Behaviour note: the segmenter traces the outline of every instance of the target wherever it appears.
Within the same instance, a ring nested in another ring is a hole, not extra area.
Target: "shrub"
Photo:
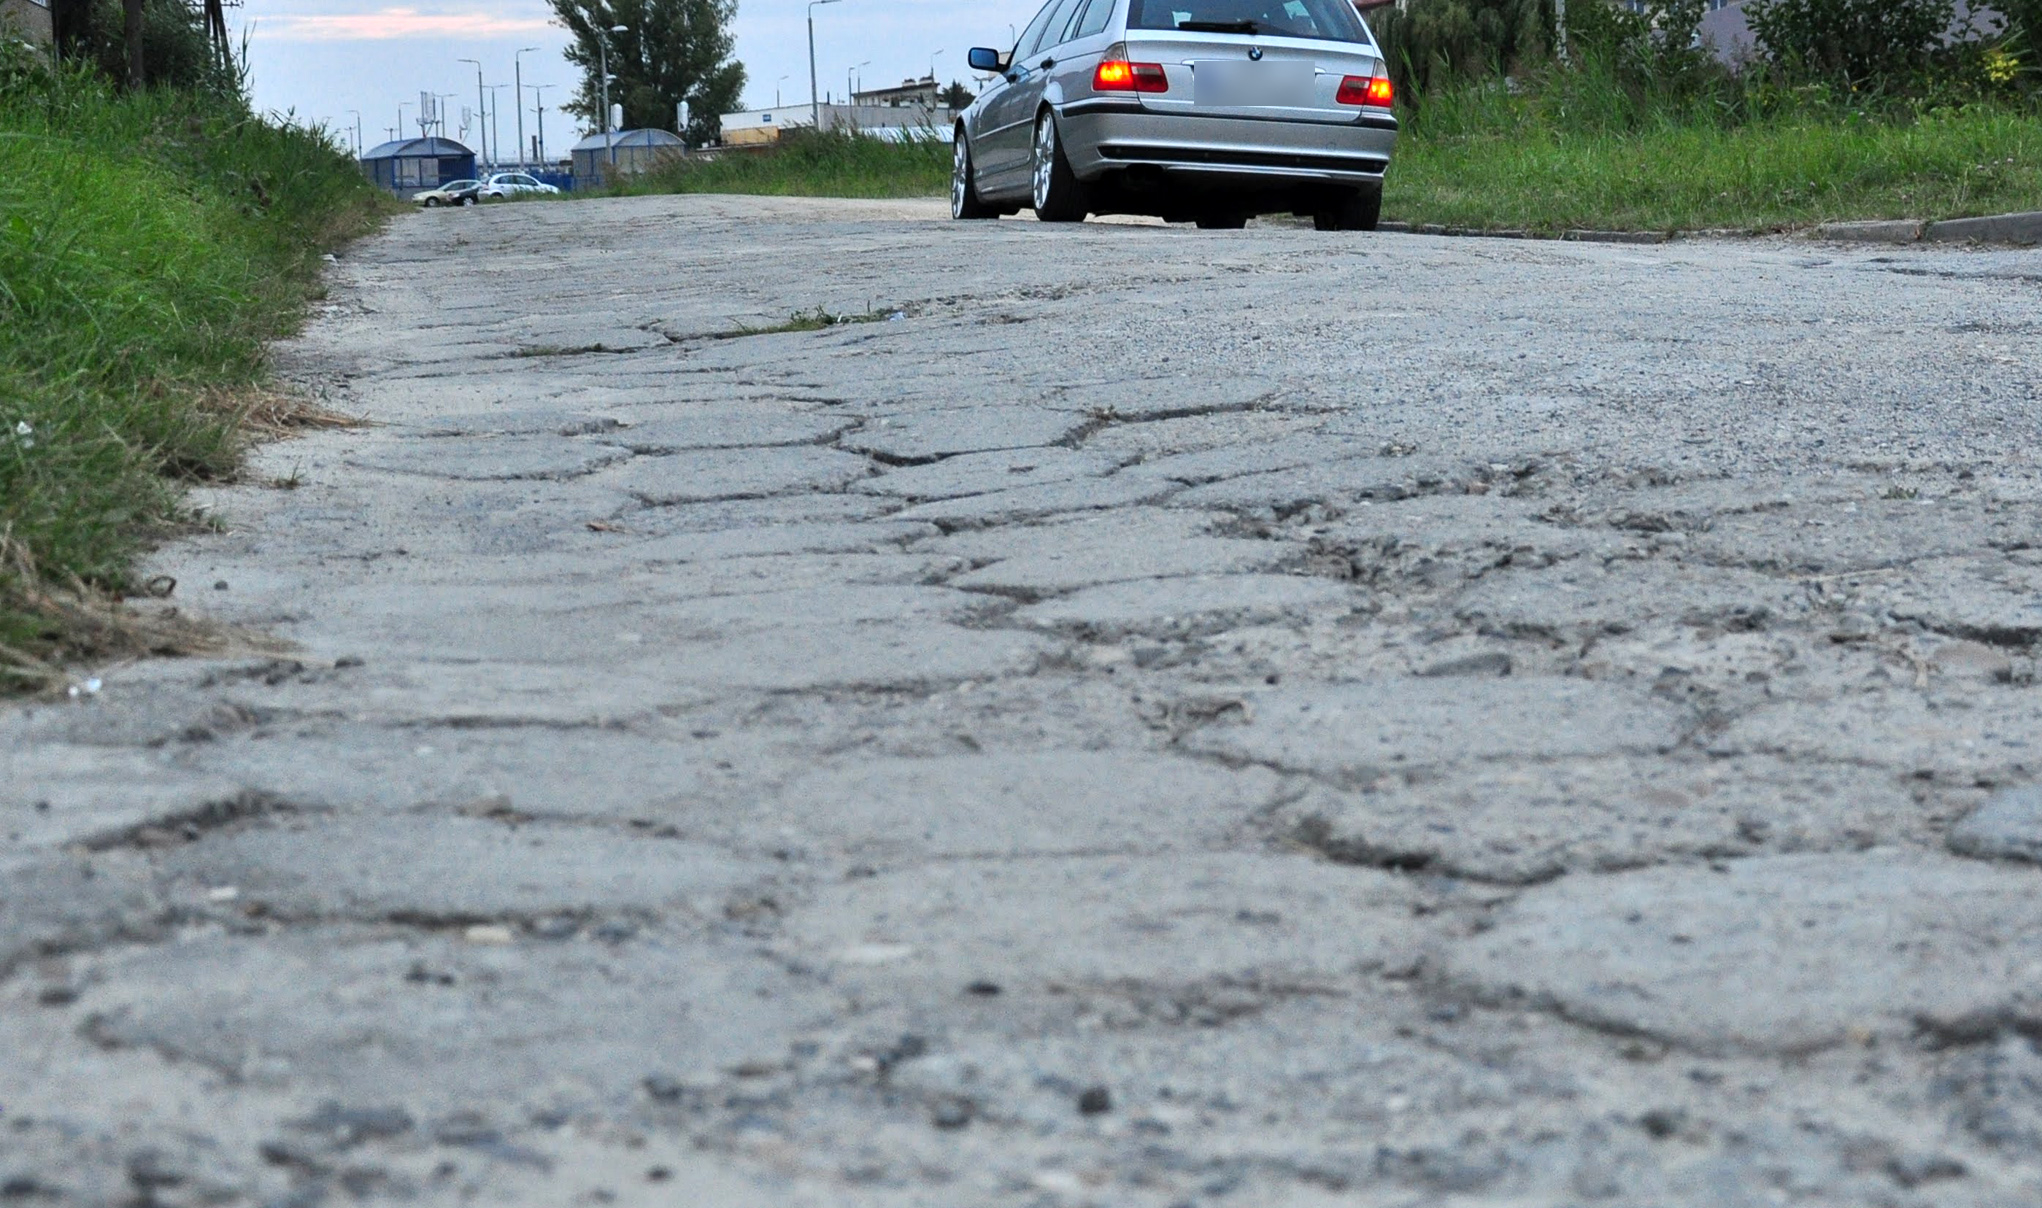
[[[1934,70],[1945,55],[1947,38],[1955,19],[1954,0],[1755,0],[1745,8],[1750,25],[1773,67],[1790,81],[1831,84],[1860,92],[1896,92],[1917,90],[1931,81]]]
[[[1407,6],[1381,9],[1370,18],[1401,94],[1414,99],[1453,82],[1509,73],[1547,57],[1554,18],[1550,0],[1411,0]]]

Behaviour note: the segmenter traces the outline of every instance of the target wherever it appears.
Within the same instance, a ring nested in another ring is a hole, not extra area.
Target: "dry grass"
[[[9,609],[44,621],[50,648],[42,654],[0,643],[0,693],[61,694],[74,684],[64,664],[86,662],[99,666],[150,657],[226,656],[288,653],[289,645],[276,639],[185,614],[175,607],[155,603],[134,607],[73,577],[66,585],[53,584],[40,574],[26,546],[0,533],[0,599]],[[174,591],[175,582],[152,581],[148,589],[166,598]]]
[[[348,430],[370,427],[372,423],[364,417],[336,411],[277,384],[267,384],[228,391],[215,391],[201,402],[201,408],[228,418],[250,445],[289,439],[313,431]]]

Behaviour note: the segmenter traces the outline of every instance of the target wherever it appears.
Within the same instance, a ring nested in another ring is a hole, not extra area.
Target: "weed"
[[[59,658],[135,649],[99,605],[128,591],[131,559],[150,536],[183,521],[178,482],[231,476],[247,435],[348,421],[264,391],[264,344],[295,327],[317,282],[321,251],[369,228],[387,206],[323,132],[258,119],[231,96],[166,90],[120,94],[85,73],[9,76],[15,85],[0,91],[0,432],[0,536],[10,555],[0,567],[0,645],[15,668]]]
[[[811,311],[797,311],[784,323],[761,327],[742,326],[733,331],[721,334],[720,338],[741,338],[764,335],[819,331],[837,326],[881,322],[905,311],[868,310],[862,313],[834,313],[819,305]]]

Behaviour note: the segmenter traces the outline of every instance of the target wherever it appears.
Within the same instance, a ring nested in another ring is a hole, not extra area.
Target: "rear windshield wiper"
[[[1261,32],[1263,27],[1260,22],[1250,19],[1234,21],[1209,21],[1187,20],[1179,23],[1177,27],[1180,31],[1255,34]]]

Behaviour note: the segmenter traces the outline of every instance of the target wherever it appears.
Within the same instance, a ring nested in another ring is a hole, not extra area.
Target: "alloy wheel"
[[[1051,205],[1054,174],[1059,150],[1057,133],[1053,117],[1045,111],[1038,122],[1035,141],[1032,196],[1035,208],[1041,210]]]
[[[969,149],[960,130],[955,139],[953,154],[953,179],[951,193],[953,219],[962,219],[965,215],[969,186]]]

